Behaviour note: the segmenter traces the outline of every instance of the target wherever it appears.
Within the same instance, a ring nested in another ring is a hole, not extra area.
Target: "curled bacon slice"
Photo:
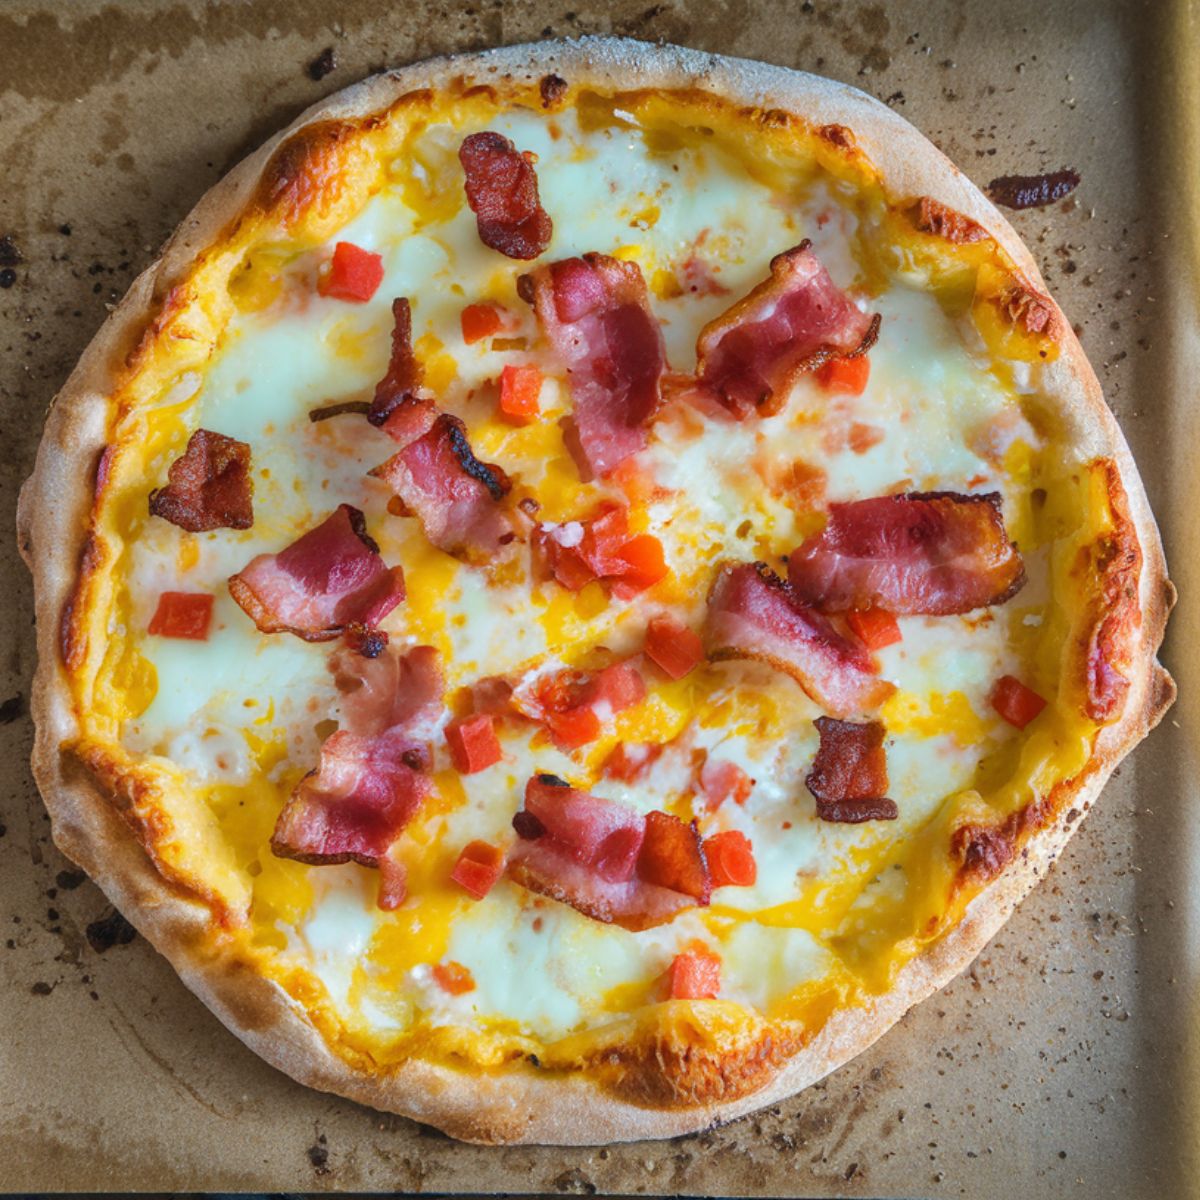
[[[510,518],[497,506],[512,486],[506,474],[497,466],[479,461],[472,452],[462,420],[445,413],[435,416],[428,428],[370,473],[384,481],[420,520],[429,542],[450,553],[462,553],[470,557],[489,557],[514,536]],[[400,412],[395,413],[386,425],[390,434]]]
[[[540,203],[537,178],[531,155],[518,151],[509,139],[493,131],[484,131],[467,137],[460,146],[459,157],[465,173],[465,189],[468,202],[477,219],[478,234],[484,245],[514,259],[529,260],[535,258],[545,250],[552,236],[553,222]]]
[[[570,905],[588,917],[636,931],[666,922],[684,908],[709,902],[711,886],[698,832],[678,819],[660,811],[644,816],[632,808],[579,791],[554,776],[538,775],[527,783],[524,807],[512,819],[519,838],[508,859],[507,873],[517,884]]]
[[[415,356],[412,345],[411,307],[408,298],[395,298],[392,303],[393,327],[389,365],[386,373],[376,386],[367,419],[376,426],[382,425],[397,409],[414,402],[423,377],[423,368]]]
[[[341,647],[331,655],[330,667],[341,701],[343,727],[357,734],[373,736],[397,727],[426,732],[443,708],[444,682],[436,650],[430,646],[416,646],[403,653],[390,646],[376,657],[365,659],[348,647]]]
[[[638,264],[591,253],[552,263],[518,279],[518,294],[534,307],[542,330],[567,374],[574,406],[568,444],[584,478],[607,475],[646,444],[646,426],[659,404],[661,379],[667,362],[660,326],[650,310],[646,286]]]
[[[961,613],[1008,600],[1025,584],[1023,561],[1005,531],[999,494],[971,495],[939,492],[898,495],[830,505],[828,523],[822,532],[806,540],[789,558],[789,581],[797,599],[831,613],[879,607],[893,613],[939,615]]]
[[[771,415],[783,405],[789,388],[802,373],[816,369],[833,357],[852,357],[867,351],[876,339],[881,318],[863,313],[836,287],[806,240],[775,257],[770,263],[771,276],[727,311],[704,327],[697,341],[697,382],[740,421],[752,414]]]
[[[743,658],[759,660],[792,676],[812,699],[834,716],[844,717],[877,707],[893,693],[894,686],[877,677],[872,659],[864,647],[841,634],[825,616],[797,601],[788,586],[763,563],[726,564],[719,572],[709,594],[704,638],[709,657],[714,660]]]
[[[806,783],[816,801],[817,815],[822,820],[841,823],[858,823],[869,820],[890,820],[898,818],[896,803],[886,797],[888,778],[884,742],[885,730],[880,721],[858,723],[820,717],[815,722],[821,741]]]
[[[184,453],[169,466],[167,486],[150,492],[149,507],[150,514],[160,517],[190,532],[201,532],[221,528],[248,529],[253,525],[252,488],[249,445],[221,434],[201,429],[191,435]]]
[[[262,633],[289,632],[307,641],[331,641],[352,625],[372,628],[406,596],[402,567],[385,567],[375,542],[367,535],[362,511],[344,503],[327,519],[279,553],[259,555],[228,581],[230,593]]]

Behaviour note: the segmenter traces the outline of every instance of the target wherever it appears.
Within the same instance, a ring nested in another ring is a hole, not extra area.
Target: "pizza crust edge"
[[[554,71],[577,83],[617,88],[701,86],[737,102],[794,109],[814,124],[846,125],[893,195],[929,196],[982,224],[1037,290],[1046,292],[1037,264],[1003,216],[920,132],[885,106],[848,86],[784,68],[615,37],[537,43],[426,61],[367,79],[309,109],[209,190],[109,317],[52,405],[33,473],[22,490],[18,513],[18,544],[35,580],[39,664],[30,701],[37,732],[32,765],[60,849],[84,869],[218,1017],[258,1055],[303,1083],[436,1125],[456,1137],[473,1142],[583,1144],[671,1136],[707,1128],[778,1101],[813,1083],[869,1046],[913,1005],[963,971],[1056,858],[1120,760],[1155,725],[1174,697],[1174,684],[1155,658],[1173,599],[1157,530],[1135,465],[1081,346],[1053,301],[1059,358],[1044,369],[1043,384],[1089,456],[1115,459],[1143,560],[1140,588],[1141,625],[1132,649],[1131,684],[1121,720],[1103,730],[1083,773],[1067,785],[1052,823],[1037,830],[1026,846],[970,904],[961,923],[900,970],[893,987],[867,1009],[838,1011],[815,1038],[796,1053],[759,1064],[766,1084],[746,1093],[746,1060],[711,1061],[700,1066],[735,1095],[682,1107],[648,1107],[625,1101],[587,1078],[517,1072],[495,1077],[413,1060],[382,1077],[358,1072],[331,1051],[303,1010],[278,986],[232,955],[214,957],[205,942],[210,912],[163,879],[106,792],[60,746],[78,732],[60,656],[62,621],[89,546],[88,529],[109,393],[127,354],[193,258],[253,201],[281,143],[320,121],[375,113],[415,88],[440,86],[460,76],[539,78]]]

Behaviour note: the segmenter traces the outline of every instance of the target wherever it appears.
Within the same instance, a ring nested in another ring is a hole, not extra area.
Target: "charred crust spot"
[[[325,121],[304,127],[292,135],[277,149],[263,172],[256,196],[256,206],[265,213],[276,213],[285,226],[290,226],[310,208],[326,188],[335,184],[345,165],[343,161],[361,126],[344,121]]]
[[[317,423],[335,417],[348,414],[367,415],[371,413],[371,404],[367,401],[344,401],[323,406],[310,410],[308,415],[310,422]]]
[[[484,463],[476,458],[469,443],[464,423],[458,418],[446,415],[442,418],[446,423],[447,432],[451,449],[464,473],[482,484],[488,491],[494,501],[500,501],[512,487],[506,475],[501,469],[491,464]]]
[[[539,819],[534,814],[522,809],[515,813],[512,819],[512,826],[520,838],[524,840],[535,840],[541,837],[545,832],[545,828]]]
[[[846,150],[852,150],[856,148],[856,141],[851,131],[841,124],[831,123],[818,127],[817,135],[831,144]]]
[[[555,106],[563,97],[567,91],[569,86],[566,80],[556,74],[551,73],[543,77],[539,83],[539,91],[543,108],[549,109]]]
[[[1002,310],[1013,325],[1018,326],[1031,335],[1052,334],[1054,325],[1054,309],[1049,297],[1019,283],[1002,294],[998,301]]]
[[[69,671],[77,670],[82,664],[86,650],[86,638],[81,627],[81,603],[92,576],[99,569],[102,559],[102,550],[94,532],[89,531],[80,554],[79,566],[75,582],[64,604],[60,620],[59,637],[59,647],[64,665]]]
[[[987,231],[974,220],[930,197],[923,197],[907,211],[917,230],[942,238],[953,244],[973,243],[989,237]]]

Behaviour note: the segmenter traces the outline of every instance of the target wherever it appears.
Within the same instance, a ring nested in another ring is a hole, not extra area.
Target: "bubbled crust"
[[[540,1071],[527,1067],[479,1074],[413,1059],[384,1074],[358,1069],[331,1051],[307,1013],[214,926],[209,907],[163,878],[96,778],[61,748],[78,734],[59,644],[60,622],[74,594],[86,549],[95,465],[103,450],[109,396],[134,349],[152,337],[195,255],[252,208],[271,208],[285,217],[305,205],[333,156],[355,153],[345,125],[382,111],[406,94],[465,78],[502,89],[508,80],[535,84],[551,75],[579,84],[616,88],[701,87],[757,109],[794,113],[827,130],[830,144],[865,152],[896,202],[928,197],[988,231],[1011,257],[1033,292],[1046,292],[1037,266],[1010,226],[988,200],[914,128],[886,107],[845,85],[780,68],[630,40],[602,38],[548,42],[426,62],[372,78],[325,100],[242,163],[205,196],[101,329],[52,406],[34,473],[23,490],[17,519],[21,549],[35,577],[40,662],[31,703],[38,730],[32,765],[61,849],[84,868],[227,1026],[260,1055],[301,1082],[433,1124],[462,1139],[487,1143],[539,1142],[579,1144],[676,1135],[724,1122],[798,1091],[870,1045],[910,1007],[964,969],[1059,853],[1116,764],[1154,724],[1174,697],[1173,683],[1154,658],[1172,600],[1158,534],[1128,449],[1069,324],[1050,300],[1059,357],[1043,369],[1043,391],[1052,398],[1080,459],[1113,458],[1127,494],[1129,517],[1143,554],[1139,624],[1131,630],[1131,685],[1122,718],[1102,731],[1089,764],[1033,822],[955,927],[900,970],[892,989],[864,1008],[838,1011],[806,1045],[753,1044],[733,1055],[691,1054],[682,1046],[665,1055],[632,1045],[619,1055],[621,1083],[605,1087],[602,1075]],[[542,96],[557,105],[562,90],[554,83]],[[667,1096],[660,1078],[665,1060],[672,1065]]]

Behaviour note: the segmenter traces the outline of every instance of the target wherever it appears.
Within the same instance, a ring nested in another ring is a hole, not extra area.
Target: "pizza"
[[[864,1048],[969,962],[1058,853],[1116,765],[1170,704],[1173,684],[1154,658],[1173,596],[1140,479],[1079,344],[1019,238],[982,194],[901,117],[849,87],[796,72],[629,40],[537,44],[420,64],[366,80],[301,117],[207,194],[99,333],[53,406],[18,521],[35,582],[39,647],[34,768],[61,849],[85,869],[235,1034],[295,1079],[481,1142],[589,1143],[675,1135],[738,1116],[800,1090]]]

